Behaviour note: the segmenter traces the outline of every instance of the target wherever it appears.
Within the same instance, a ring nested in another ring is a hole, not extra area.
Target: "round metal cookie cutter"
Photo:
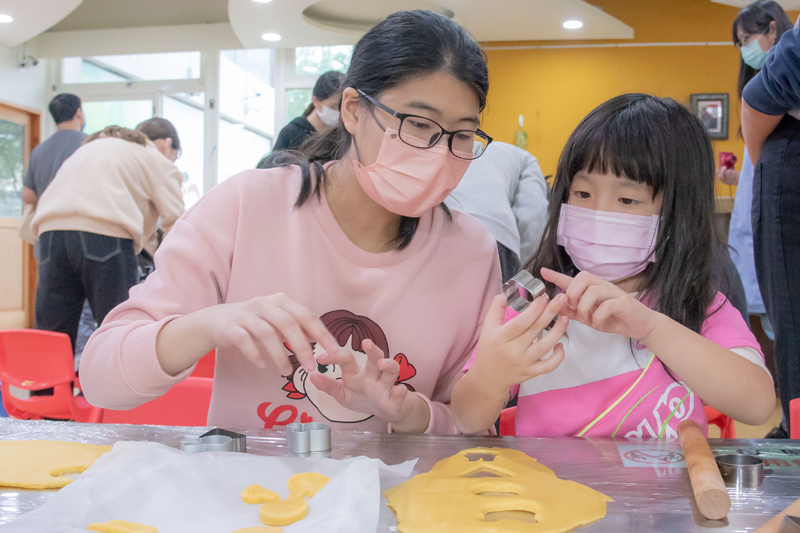
[[[721,473],[722,477],[726,484],[738,488],[756,488],[762,484],[764,477],[763,467],[764,463],[762,459],[753,455],[735,454],[722,455],[715,458]]]
[[[507,299],[508,305],[517,312],[520,313],[526,309],[534,299],[544,294],[546,289],[544,283],[532,275],[526,270],[522,270],[504,284],[503,289]]]
[[[309,423],[294,423],[286,426],[287,445],[295,454],[303,454],[313,452],[323,452],[331,449],[331,428],[328,424],[317,422]]]

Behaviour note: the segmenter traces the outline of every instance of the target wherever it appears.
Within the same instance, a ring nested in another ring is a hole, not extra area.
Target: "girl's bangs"
[[[664,157],[651,157],[655,153],[659,153],[659,135],[655,128],[647,124],[646,118],[626,110],[619,114],[609,115],[598,121],[587,120],[583,128],[579,127],[570,140],[570,149],[565,154],[570,158],[567,163],[569,185],[578,172],[606,174],[610,173],[652,187],[654,196],[663,188],[665,169],[657,167],[660,161],[663,167]]]

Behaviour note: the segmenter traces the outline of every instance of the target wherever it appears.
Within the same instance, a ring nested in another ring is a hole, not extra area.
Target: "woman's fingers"
[[[319,343],[327,353],[334,353],[338,352],[340,347],[333,336],[327,329],[320,319],[304,307],[283,295],[274,295],[272,298],[275,306],[279,307],[293,317],[296,322],[307,334],[313,341]]]
[[[329,365],[331,364],[340,366],[343,375],[353,375],[359,373],[361,369],[351,352],[341,351],[336,354],[331,354],[329,353],[321,355],[317,358],[318,362],[324,365]]]
[[[247,329],[241,326],[236,326],[229,333],[229,338],[232,343],[247,359],[260,368],[266,368],[267,364],[256,342]]]
[[[569,322],[567,318],[563,316],[559,318],[551,329],[543,338],[538,340],[529,346],[525,351],[526,360],[538,361],[553,349],[561,340],[565,332]]]
[[[552,372],[563,362],[565,355],[563,345],[559,343],[554,348],[551,356],[544,360],[539,360],[531,365],[531,370],[534,374],[536,376]]]
[[[559,294],[549,303],[545,309],[539,316],[531,328],[520,337],[520,341],[527,345],[533,343],[539,335],[561,312],[565,307],[567,303],[567,297],[563,294]]]
[[[484,327],[490,326],[488,327],[498,328],[503,325],[507,306],[507,299],[505,294],[499,294],[493,298],[492,302],[484,320]]]
[[[372,379],[377,380],[380,378],[380,370],[378,364],[378,362],[384,359],[384,353],[372,341],[367,339],[362,342],[362,348],[367,356],[367,361],[363,370],[365,374]]]
[[[284,341],[290,345],[299,362],[307,372],[311,372],[316,368],[311,345],[307,340],[303,330],[298,322],[290,313],[279,307],[267,305],[261,307],[259,317],[272,327],[281,338],[274,341],[268,338],[261,339],[272,355],[273,350],[269,348],[276,342],[280,344]],[[282,350],[280,350],[284,358],[288,358]],[[262,332],[264,328],[259,328]]]
[[[528,308],[502,326],[500,333],[500,339],[506,342],[510,342],[519,338],[531,329],[546,308],[550,300],[545,294],[532,302]]]
[[[399,376],[400,366],[396,361],[388,359],[382,359],[377,362],[377,367],[380,372],[379,381],[388,389],[394,386]]]
[[[343,382],[322,374],[315,372],[308,375],[308,379],[310,379],[317,389],[332,396],[337,402],[342,403],[345,396],[345,391]]]
[[[275,329],[267,322],[257,317],[251,317],[244,325],[256,343],[261,349],[262,353],[267,355],[272,359],[282,375],[287,376],[291,375],[293,369],[286,353],[286,350],[283,344],[283,340]]]

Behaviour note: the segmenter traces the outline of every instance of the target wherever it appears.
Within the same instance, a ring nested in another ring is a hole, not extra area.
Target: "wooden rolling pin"
[[[726,517],[731,507],[731,501],[718,467],[707,441],[703,435],[698,424],[691,420],[685,420],[679,424],[677,431],[681,446],[683,450],[692,487],[699,511],[708,519],[721,519]]]

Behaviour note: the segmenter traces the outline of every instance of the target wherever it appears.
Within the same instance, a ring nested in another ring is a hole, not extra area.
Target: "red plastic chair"
[[[800,439],[800,398],[790,401],[790,432],[791,430],[790,439]]]
[[[10,417],[22,419],[41,419],[45,418],[71,420],[82,422],[95,422],[99,420],[100,410],[93,407],[81,396],[75,396],[72,390],[81,388],[74,369],[73,354],[69,336],[65,334],[31,329],[29,330],[8,330],[0,331],[0,390],[4,407]],[[31,396],[27,398],[19,398],[20,394],[11,392],[11,386],[27,391],[39,391],[52,388],[52,395]]]
[[[710,406],[706,405],[705,408],[705,412],[709,425],[713,424],[720,428],[721,438],[726,439],[735,439],[736,437],[735,423],[732,419]]]
[[[216,350],[213,350],[199,360],[195,368],[191,374],[192,377],[213,378],[215,369],[215,356]]]
[[[508,408],[502,410],[500,415],[499,430],[499,435],[504,436],[515,436],[515,419],[517,406]]]
[[[170,389],[166,394],[131,410],[122,411],[105,409],[102,414],[102,423],[145,425],[187,426],[206,426],[212,390],[213,379],[190,376]]]

